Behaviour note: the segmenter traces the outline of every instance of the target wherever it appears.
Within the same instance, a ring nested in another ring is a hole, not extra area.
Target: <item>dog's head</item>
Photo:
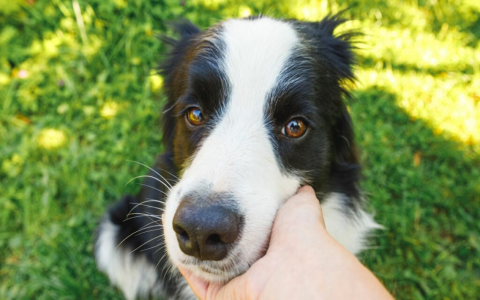
[[[164,218],[166,244],[169,256],[175,264],[182,265],[208,281],[226,281],[244,272],[265,253],[274,217],[279,207],[304,184],[312,185],[320,196],[337,190],[357,197],[356,176],[358,170],[350,119],[342,99],[346,93],[342,83],[353,79],[352,69],[353,55],[349,40],[353,34],[334,35],[333,30],[345,20],[333,15],[319,22],[282,21],[264,17],[225,21],[206,31],[202,31],[187,21],[176,25],[180,39],[164,39],[174,46],[162,67],[168,101],[164,114],[164,146],[174,154],[174,162],[179,171],[179,180],[168,193]]]

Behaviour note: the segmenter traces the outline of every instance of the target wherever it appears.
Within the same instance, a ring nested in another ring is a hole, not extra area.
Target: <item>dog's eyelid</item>
[[[198,105],[186,105],[185,107],[180,110],[181,111],[174,116],[177,117],[182,117],[191,109],[198,109],[205,115],[202,108]]]
[[[284,126],[290,122],[291,121],[297,119],[299,119],[303,121],[307,127],[315,129],[317,127],[313,120],[310,118],[304,115],[292,115],[288,120],[284,125]]]

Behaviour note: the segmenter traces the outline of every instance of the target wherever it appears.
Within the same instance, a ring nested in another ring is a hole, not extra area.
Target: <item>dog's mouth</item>
[[[199,277],[207,281],[211,282],[215,282],[222,283],[227,282],[233,278],[238,276],[244,273],[248,269],[247,265],[237,263],[233,260],[229,260],[225,262],[205,261],[190,257],[187,259],[180,263],[184,268],[190,271]]]
[[[222,271],[222,270],[215,269],[206,265],[201,265],[197,267],[204,272],[213,274],[214,275],[224,276],[225,270]]]
[[[251,252],[241,251],[245,248],[241,241],[238,242],[227,257],[221,261],[205,260],[190,256],[184,256],[177,261],[179,265],[188,270],[205,281],[217,283],[225,283],[236,277],[245,273],[251,266],[254,263],[265,255],[269,239],[267,238],[264,242],[256,244],[260,247],[255,250],[250,248]]]

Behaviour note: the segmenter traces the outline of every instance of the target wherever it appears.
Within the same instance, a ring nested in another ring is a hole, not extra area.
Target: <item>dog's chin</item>
[[[174,255],[179,252],[174,253],[170,252],[170,258],[174,265],[180,266],[189,271],[197,277],[205,282],[212,283],[225,283],[247,272],[251,265],[263,257],[266,253],[267,247],[261,247],[255,251],[251,252],[248,254],[241,251],[241,247],[237,246],[228,257],[220,261],[205,261],[200,259],[185,255],[182,253],[179,255]],[[266,240],[264,244],[268,244],[268,240]]]
[[[206,282],[213,283],[221,283],[219,284],[225,283],[238,276],[244,273],[246,269],[244,270],[236,268],[223,268],[221,269],[211,265],[209,262],[203,261],[196,264],[182,264],[183,267],[194,274],[198,278]]]

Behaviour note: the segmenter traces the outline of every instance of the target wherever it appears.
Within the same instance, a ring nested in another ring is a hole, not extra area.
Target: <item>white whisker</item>
[[[138,236],[149,232],[160,231],[162,230],[160,229],[164,227],[161,225],[157,225],[158,227],[154,229],[148,230],[137,234],[136,236]],[[162,231],[160,235],[163,236],[163,232]]]
[[[127,216],[132,213],[133,210],[137,207],[141,205],[147,207],[160,210],[160,211],[164,211],[164,209],[162,208],[149,205],[144,204],[145,201],[140,202],[142,203],[137,203],[129,212],[127,215]],[[134,204],[136,203],[131,203],[130,201],[130,204]]]
[[[150,175],[140,175],[138,176],[137,176],[128,181],[125,186],[126,186],[132,181],[139,178],[151,178],[161,183],[169,190],[171,189],[171,187],[169,183],[168,185],[159,179]]]
[[[142,201],[142,203],[147,202],[156,202],[160,203],[165,204],[165,201],[157,200],[159,199],[146,198],[146,200]]]
[[[164,253],[164,254],[159,260],[155,267],[155,270],[157,268],[162,260],[167,254],[167,252]]]
[[[154,226],[163,225],[159,223],[158,224],[158,220],[153,220],[147,224],[142,226],[140,229],[142,229],[148,226],[153,223],[156,223],[156,225],[151,225]],[[131,217],[134,218],[136,217]]]
[[[163,111],[162,114],[164,114],[168,112],[174,108],[177,104],[177,102],[175,102],[171,107]]]
[[[131,213],[127,215],[127,219],[124,220],[129,220],[129,215],[138,215],[142,216],[155,218],[160,219],[161,219],[161,216],[154,215],[152,214],[138,213],[132,212],[134,213]]]
[[[153,238],[142,244],[130,252],[130,254],[134,252],[145,245],[157,239],[163,237],[161,236],[157,236]]]
[[[153,246],[145,249],[140,250],[140,252],[142,252],[150,250],[154,248],[159,247],[163,248],[164,246],[165,245],[160,242]]]
[[[144,164],[137,161],[129,160],[127,161],[131,162],[136,163],[148,168],[149,169],[155,173],[163,179],[168,182],[168,180],[162,175],[154,169]],[[177,183],[180,178],[173,174],[169,172],[162,168],[159,168],[157,165],[157,168],[170,175],[176,178],[178,180],[171,180],[175,183]]]
[[[138,230],[132,233],[126,237],[118,244],[116,248],[117,248],[125,241],[130,237],[138,233],[139,231],[152,228],[158,226],[156,225],[151,225],[153,226],[138,229]]]
[[[168,273],[168,269],[170,268],[170,264],[168,263],[166,263],[162,269],[161,274],[162,277],[166,277],[164,276]],[[165,271],[165,275],[164,274]]]
[[[181,179],[177,176],[166,170],[162,168],[159,168],[159,169],[168,174],[171,175],[171,176],[176,178],[178,180],[171,180],[174,181],[175,183],[177,182],[179,182],[177,181]]]
[[[145,186],[153,189],[164,194],[164,195],[168,197],[168,194],[161,190],[146,184],[140,183],[139,185]]]
[[[132,219],[138,218],[142,218],[146,217],[146,216],[142,214],[143,215],[140,215],[128,217],[125,220],[124,218],[124,222]],[[158,224],[160,224],[159,221],[160,220],[154,220],[150,219],[152,222],[149,223],[150,225],[153,221],[154,222]]]
[[[157,252],[166,247],[166,243],[164,241],[164,245],[160,248],[156,250],[153,254],[157,253]]]

